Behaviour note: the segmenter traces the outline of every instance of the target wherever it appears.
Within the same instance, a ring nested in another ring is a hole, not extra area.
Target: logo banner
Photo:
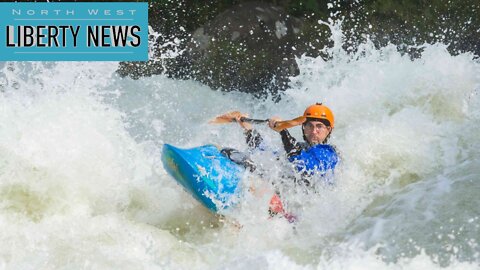
[[[0,3],[0,61],[148,61],[148,3],[128,2],[110,2],[28,3],[15,3]]]

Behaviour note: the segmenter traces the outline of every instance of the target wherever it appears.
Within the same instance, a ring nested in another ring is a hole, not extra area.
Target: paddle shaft
[[[295,119],[275,122],[273,129],[279,132],[284,129],[286,129],[302,124],[305,120],[306,119],[302,116]],[[269,121],[269,119],[264,119],[266,120],[260,119],[253,119],[244,117],[240,117],[240,121],[244,122],[255,123],[265,123]]]
[[[269,121],[269,119],[255,119],[243,117],[242,117],[239,119],[243,122],[256,123],[265,123]]]

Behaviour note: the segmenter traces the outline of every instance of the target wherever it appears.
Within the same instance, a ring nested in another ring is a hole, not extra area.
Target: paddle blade
[[[302,116],[296,118],[291,120],[281,121],[276,122],[275,125],[274,130],[279,132],[280,131],[303,124],[306,120],[306,117]]]
[[[231,111],[233,112],[228,112],[213,119],[209,121],[209,123],[214,124],[221,124],[233,122],[237,121],[235,119],[239,116],[241,116],[241,112],[237,111]]]

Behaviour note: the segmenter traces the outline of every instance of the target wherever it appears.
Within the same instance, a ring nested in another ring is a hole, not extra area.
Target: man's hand
[[[243,129],[248,130],[252,130],[252,128],[253,128],[251,124],[247,122],[241,121],[241,118],[248,118],[248,114],[240,113],[242,112],[237,112],[234,116],[235,120]]]
[[[270,128],[276,131],[278,130],[275,130],[275,126],[277,122],[282,121],[282,119],[278,117],[274,116],[274,117],[269,118],[268,125]]]

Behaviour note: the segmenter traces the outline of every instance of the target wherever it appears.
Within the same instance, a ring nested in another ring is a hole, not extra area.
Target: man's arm
[[[304,148],[300,143],[298,143],[296,139],[292,136],[290,134],[287,130],[288,129],[283,129],[285,130],[280,131],[280,133],[283,145],[288,157],[299,155],[300,153]]]

